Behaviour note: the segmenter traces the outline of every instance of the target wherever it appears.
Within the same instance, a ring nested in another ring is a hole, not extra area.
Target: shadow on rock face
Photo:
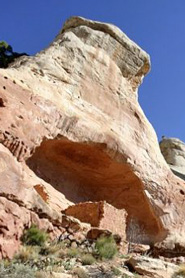
[[[104,200],[119,209],[124,208],[128,211],[128,221],[135,219],[137,223],[144,229],[145,236],[139,241],[152,242],[159,241],[163,238],[164,234],[159,222],[155,217],[148,201],[144,194],[142,184],[129,165],[125,163],[119,163],[112,159],[106,152],[106,146],[103,144],[97,144],[77,143],[65,139],[63,140],[53,140],[43,141],[41,145],[36,149],[34,154],[27,161],[27,165],[34,171],[36,175],[52,185],[56,189],[65,195],[66,199],[74,203],[77,203],[87,201],[97,201]]]

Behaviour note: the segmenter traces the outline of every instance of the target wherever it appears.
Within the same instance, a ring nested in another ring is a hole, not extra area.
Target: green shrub
[[[48,237],[48,236],[45,232],[41,230],[37,227],[34,225],[33,224],[30,228],[25,231],[22,237],[22,242],[27,245],[34,245],[43,246],[46,241]]]
[[[91,254],[84,254],[83,256],[82,254],[81,260],[83,265],[93,265],[91,264],[95,263],[96,260],[95,259]]]
[[[0,267],[0,278],[34,278],[35,276],[35,270],[30,267],[26,265],[20,264],[10,264],[6,266],[5,266],[3,262],[1,262]]]
[[[115,256],[118,250],[117,251],[117,246],[115,241],[113,237],[111,236],[109,237],[100,237],[96,242],[96,243],[95,247],[100,258],[111,259]]]
[[[76,248],[69,248],[67,251],[68,258],[69,257],[71,258],[78,257],[80,256],[80,250]]]

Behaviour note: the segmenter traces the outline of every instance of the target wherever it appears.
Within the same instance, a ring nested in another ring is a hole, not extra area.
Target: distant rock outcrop
[[[20,57],[9,69],[0,69],[0,145],[1,149],[0,166],[0,177],[1,181],[0,194],[1,205],[0,220],[3,224],[0,228],[0,249],[2,256],[10,256],[18,247],[23,229],[27,227],[32,223],[37,222],[41,225],[44,220],[47,224],[46,230],[54,237],[70,225],[80,227],[68,219],[62,217],[61,211],[73,204],[90,201],[105,201],[118,209],[125,209],[128,214],[128,224],[132,220],[144,230],[145,237],[140,240],[150,244],[161,241],[172,234],[181,234],[185,239],[185,224],[183,220],[185,216],[185,183],[177,178],[171,171],[160,151],[156,135],[154,130],[146,118],[138,103],[138,87],[150,68],[150,60],[148,54],[133,42],[114,25],[91,21],[77,17],[73,17],[66,22],[62,30],[50,46],[33,57]],[[8,254],[7,248],[13,252]],[[15,216],[16,207],[18,216]],[[18,245],[13,245],[14,240]],[[6,211],[8,216],[4,217]],[[10,241],[12,245],[8,247]]]
[[[180,140],[176,138],[163,138],[161,142],[160,143],[160,148],[163,155],[166,161],[169,165],[171,169],[174,173],[175,174],[184,180],[185,180],[185,143]]]

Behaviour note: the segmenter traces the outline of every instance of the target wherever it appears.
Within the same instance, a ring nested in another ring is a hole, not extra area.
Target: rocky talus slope
[[[21,235],[24,229],[34,223],[48,231],[52,237],[59,236],[69,226],[79,231],[87,232],[90,225],[81,223],[71,216],[64,215],[62,211],[75,204],[92,202],[105,201],[112,206],[115,211],[122,209],[126,210],[128,226],[134,220],[144,232],[142,237],[134,240],[153,245],[162,241],[164,247],[166,242],[171,250],[176,246],[170,242],[172,237],[178,234],[178,238],[185,238],[185,183],[174,175],[165,161],[160,151],[155,131],[146,118],[138,102],[138,88],[150,68],[150,59],[147,53],[132,41],[119,29],[113,25],[96,22],[77,17],[73,17],[66,21],[61,31],[50,46],[33,57],[21,57],[6,70],[0,69],[0,176],[1,180],[0,193],[0,252],[2,257],[12,257],[15,251],[19,248]],[[112,213],[116,216],[120,213]]]

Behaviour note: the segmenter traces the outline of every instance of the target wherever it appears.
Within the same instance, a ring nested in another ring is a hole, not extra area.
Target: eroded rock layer
[[[5,186],[1,186],[1,196],[19,205],[26,202],[27,209],[35,211],[40,218],[44,216],[52,223],[56,223],[53,215],[58,214],[72,204],[84,201],[99,201],[104,200],[119,209],[125,208],[128,213],[128,223],[132,218],[144,229],[149,243],[163,240],[168,234],[177,233],[184,234],[184,198],[185,184],[173,175],[160,152],[155,132],[145,116],[138,103],[137,96],[137,90],[145,74],[149,71],[150,65],[149,56],[116,27],[112,25],[92,21],[77,17],[73,17],[66,22],[62,30],[50,46],[33,57],[22,57],[6,70],[0,69],[0,141],[2,150],[0,170],[1,180],[9,178]],[[42,211],[39,204],[43,204]],[[57,225],[60,227],[60,220]]]

